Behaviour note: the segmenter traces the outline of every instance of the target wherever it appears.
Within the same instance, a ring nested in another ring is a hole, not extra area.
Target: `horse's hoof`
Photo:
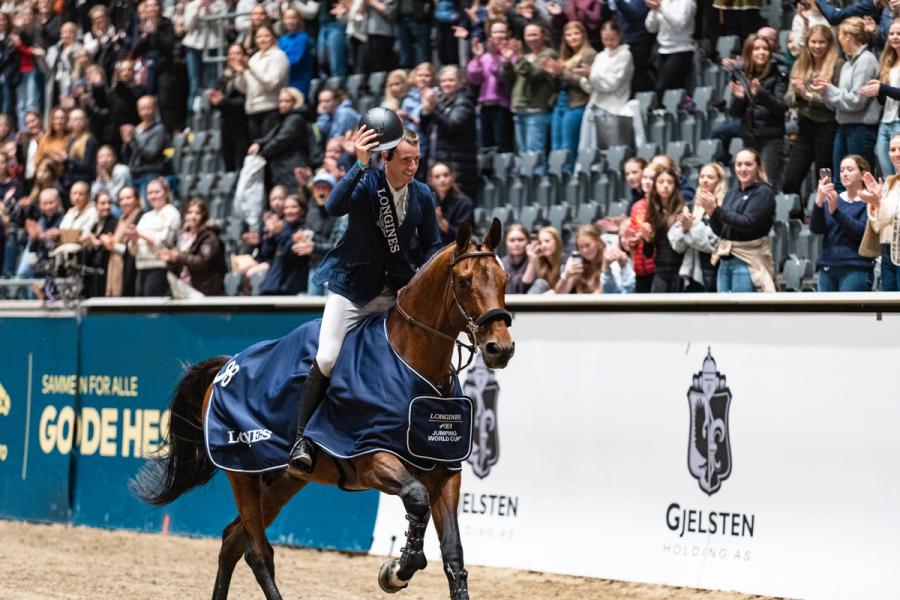
[[[400,566],[399,561],[394,559],[384,562],[380,568],[378,578],[379,585],[384,592],[389,593],[395,593],[407,587],[409,582],[401,579],[397,576]]]

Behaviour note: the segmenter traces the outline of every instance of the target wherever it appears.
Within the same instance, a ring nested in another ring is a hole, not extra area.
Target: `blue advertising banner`
[[[255,342],[282,336],[305,321],[320,316],[314,313],[140,313],[128,314],[87,315],[81,326],[82,417],[85,427],[76,461],[76,473],[73,497],[73,520],[74,524],[217,536],[237,514],[228,479],[220,471],[208,486],[191,492],[166,507],[154,508],[140,502],[127,488],[128,481],[138,472],[146,457],[155,450],[165,436],[170,398],[187,365],[218,355],[232,355]],[[322,486],[309,485],[299,494],[302,498],[289,503],[269,530],[270,539],[283,543],[361,551],[369,550],[378,502],[377,492],[349,493]]]
[[[3,358],[0,362],[0,517],[44,521],[67,521],[70,517],[70,452],[77,440],[76,411],[79,386],[77,374],[77,325],[73,316],[0,317],[0,339],[4,345]]]

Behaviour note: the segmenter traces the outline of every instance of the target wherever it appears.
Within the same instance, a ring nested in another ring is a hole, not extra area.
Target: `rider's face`
[[[386,163],[386,171],[394,183],[399,183],[403,185],[409,184],[413,179],[418,169],[420,153],[420,148],[418,144],[410,144],[409,142],[403,141],[397,146],[392,159]]]

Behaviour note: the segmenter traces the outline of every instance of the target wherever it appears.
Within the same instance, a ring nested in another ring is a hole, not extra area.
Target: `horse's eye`
[[[464,277],[459,279],[459,285],[460,289],[464,290],[468,290],[471,286],[471,280],[468,278]]]

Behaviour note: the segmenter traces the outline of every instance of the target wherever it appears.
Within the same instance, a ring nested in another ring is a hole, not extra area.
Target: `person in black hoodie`
[[[463,87],[463,80],[458,66],[444,66],[439,73],[440,95],[432,89],[426,88],[422,93],[421,128],[429,138],[433,127],[437,135],[437,142],[432,151],[434,160],[449,164],[462,190],[468,197],[475,197],[477,192],[478,174],[476,154],[473,150],[476,144],[475,107],[472,99]]]
[[[436,204],[435,209],[436,218],[441,237],[441,242],[445,245],[453,242],[456,238],[459,227],[473,216],[473,203],[470,197],[462,193],[457,185],[453,174],[449,166],[439,162],[434,165],[431,170],[430,184],[435,193]]]
[[[741,134],[745,146],[759,150],[770,183],[775,189],[779,189],[780,177],[784,162],[785,115],[787,106],[784,98],[787,90],[788,74],[782,63],[774,59],[771,45],[767,38],[755,34],[748,37],[743,47],[741,71],[733,70],[733,79],[729,84],[734,97],[730,112],[731,116],[741,119]]]
[[[309,166],[309,151],[306,125],[307,121],[304,115],[304,98],[301,92],[294,88],[286,87],[279,92],[279,110],[278,125],[263,137],[255,141],[247,151],[248,155],[259,155],[266,159],[269,188],[273,185],[283,185],[293,192],[297,192],[297,183],[293,173],[296,167]]]
[[[298,235],[302,237],[305,233],[305,210],[300,198],[292,195],[285,200],[283,221],[271,221],[275,225],[262,240],[258,258],[270,261],[270,265],[260,289],[261,295],[296,295],[307,291],[310,255],[299,256],[293,249]]]

